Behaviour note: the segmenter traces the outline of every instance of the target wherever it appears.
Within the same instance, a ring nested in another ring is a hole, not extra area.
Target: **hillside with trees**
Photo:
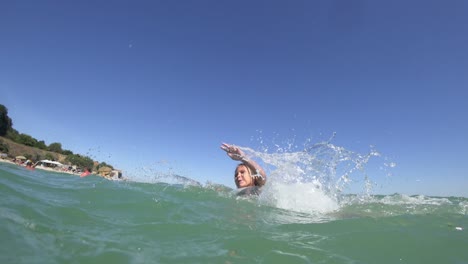
[[[61,143],[57,142],[54,142],[48,145],[42,140],[38,140],[28,134],[20,133],[13,128],[13,121],[8,115],[8,109],[4,105],[0,104],[0,153],[6,154],[9,157],[13,158],[17,156],[23,156],[34,162],[45,159],[60,162],[65,164],[78,166],[80,168],[91,168],[96,171],[102,167],[109,167],[113,169],[112,166],[103,162],[101,163],[96,162],[89,157],[74,153],[70,150],[64,150]]]

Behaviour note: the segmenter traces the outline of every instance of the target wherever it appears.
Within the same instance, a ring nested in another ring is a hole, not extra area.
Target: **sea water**
[[[259,151],[243,148],[250,156],[260,160],[268,169],[269,179],[260,196],[238,197],[235,190],[215,184],[196,184],[192,181],[160,182],[111,181],[95,176],[82,177],[39,170],[31,171],[16,165],[0,163],[0,263],[220,263],[224,264],[247,263],[468,263],[468,199],[461,197],[431,197],[420,195],[410,196],[401,194],[375,195],[368,192],[365,180],[362,193],[352,194],[344,192],[346,185],[369,159],[379,154],[372,150],[364,155],[353,153],[325,142],[300,151]]]

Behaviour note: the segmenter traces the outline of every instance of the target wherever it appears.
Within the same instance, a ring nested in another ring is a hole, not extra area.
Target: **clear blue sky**
[[[258,137],[297,138],[299,143],[308,138],[318,142],[337,132],[334,144],[353,151],[364,152],[373,144],[380,153],[397,164],[390,179],[376,179],[384,187],[376,192],[394,193],[468,196],[468,15],[468,2],[463,0],[447,1],[167,1],[3,1],[0,5],[0,103],[6,106],[17,130],[49,143],[60,142],[62,147],[112,164],[133,174],[151,174],[160,161],[167,161],[173,171],[203,182],[208,180],[233,187],[232,174],[235,164],[218,148],[222,141],[258,148]]]

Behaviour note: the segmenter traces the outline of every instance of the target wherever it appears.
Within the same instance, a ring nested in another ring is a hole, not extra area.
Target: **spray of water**
[[[143,166],[137,171],[133,173],[128,173],[128,179],[136,182],[155,183],[178,184],[186,186],[202,186],[199,182],[190,178],[182,176],[172,167],[174,166],[178,167],[173,162],[163,161],[159,161],[154,163],[147,166]]]
[[[242,148],[246,154],[262,162],[268,173],[269,179],[260,197],[260,201],[269,205],[284,209],[308,213],[327,213],[340,209],[340,202],[343,192],[352,181],[359,177],[364,179],[363,193],[369,195],[373,185],[365,173],[364,168],[371,158],[381,156],[372,146],[367,154],[357,153],[331,143],[335,134],[329,140],[312,144],[311,140],[307,140],[302,149],[298,150],[294,140],[286,143],[285,147],[274,143],[274,147],[263,147],[261,151],[255,151],[250,148]]]

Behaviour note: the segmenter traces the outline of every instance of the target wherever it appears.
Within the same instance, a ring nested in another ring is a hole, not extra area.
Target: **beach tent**
[[[59,162],[55,161],[47,160],[42,160],[37,162],[36,162],[35,166],[47,167],[51,168],[55,168],[59,167],[59,168],[63,167],[63,164]]]
[[[23,156],[16,156],[16,159],[19,160],[26,160],[27,158]]]
[[[50,164],[58,166],[63,166],[63,164],[59,162],[55,161],[47,160],[42,160],[39,162],[46,164]]]

